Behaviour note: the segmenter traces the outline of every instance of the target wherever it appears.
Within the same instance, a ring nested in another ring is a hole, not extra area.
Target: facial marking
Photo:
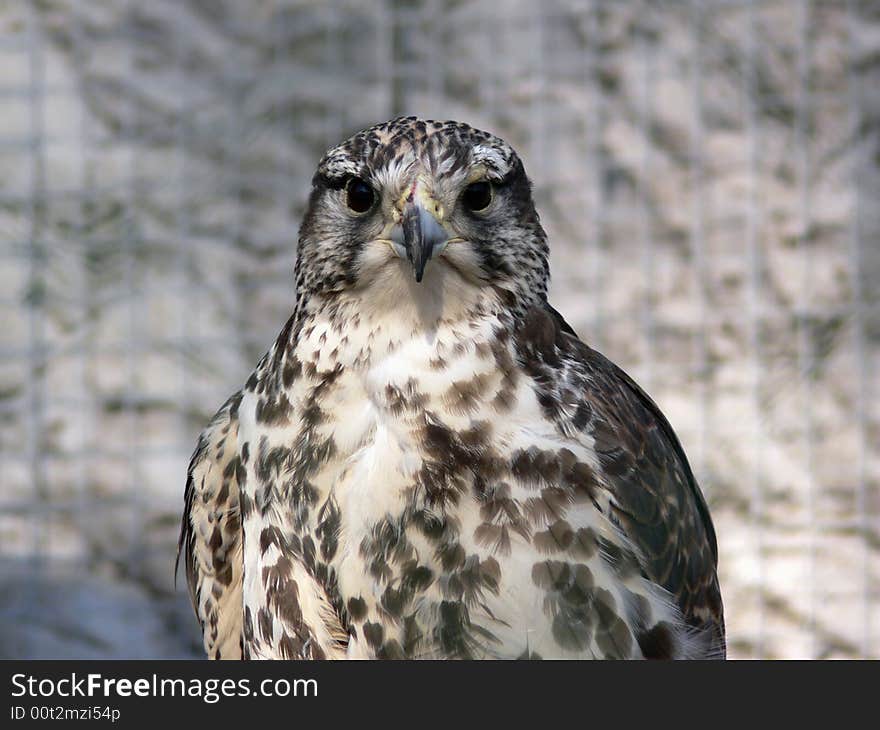
[[[535,211],[529,182],[518,156],[506,142],[490,134],[458,122],[437,122],[408,117],[381,124],[363,131],[329,151],[319,165],[313,201],[300,234],[301,251],[298,287],[326,292],[370,291],[374,285],[403,287],[386,300],[423,296],[402,280],[398,281],[399,260],[405,258],[412,264],[415,282],[430,287],[453,285],[473,289],[502,286],[507,306],[522,308],[545,297],[548,272],[546,237]],[[360,177],[374,189],[378,200],[372,209],[357,217],[339,190],[350,176]],[[478,210],[463,201],[468,186],[481,181],[493,184],[492,204]],[[415,243],[406,244],[403,228]]]

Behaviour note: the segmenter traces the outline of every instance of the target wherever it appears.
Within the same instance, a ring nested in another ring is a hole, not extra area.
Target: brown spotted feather
[[[239,488],[242,471],[238,440],[238,411],[242,396],[239,392],[225,403],[202,434],[189,466],[185,495],[185,505],[178,548],[178,560],[183,556],[190,598],[202,628],[205,652],[212,659],[241,659],[242,619],[242,546]]]
[[[677,436],[657,405],[624,371],[578,339],[573,330],[556,311],[549,307],[532,310],[520,335],[526,368],[542,373],[548,366],[554,370],[554,389],[567,390],[575,396],[571,423],[555,409],[557,403],[548,395],[548,414],[560,418],[561,428],[569,426],[592,433],[604,478],[613,495],[611,516],[638,549],[642,558],[640,568],[646,576],[673,594],[688,624],[699,631],[707,631],[712,636],[712,651],[723,656],[725,649],[723,609],[717,575],[717,540],[707,506]]]

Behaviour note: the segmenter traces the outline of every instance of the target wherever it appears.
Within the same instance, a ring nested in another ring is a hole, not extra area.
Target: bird
[[[548,301],[549,249],[523,162],[511,146],[496,136],[463,123],[406,116],[366,128],[327,152],[318,165],[298,237],[293,313],[243,386],[222,405],[199,438],[188,469],[178,550],[209,659],[724,659],[726,644],[716,536],[708,508],[679,440],[655,402],[620,368],[581,340]]]

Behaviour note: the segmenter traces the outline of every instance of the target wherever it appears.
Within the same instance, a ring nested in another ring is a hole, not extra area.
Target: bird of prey
[[[299,237],[293,313],[242,389],[222,406],[200,437],[189,467],[179,548],[209,658],[723,658],[725,638],[713,522],[678,439],[658,407],[620,368],[582,342],[548,302],[548,247],[521,158],[503,140],[462,123],[404,117],[366,129],[329,151],[319,163]]]

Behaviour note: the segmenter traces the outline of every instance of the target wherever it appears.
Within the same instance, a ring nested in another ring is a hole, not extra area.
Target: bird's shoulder
[[[202,627],[205,650],[210,658],[241,658],[241,618],[242,544],[239,492],[243,471],[238,439],[241,392],[237,392],[223,404],[200,435],[188,468],[177,560],[183,559],[190,597]]]
[[[559,313],[548,305],[532,309],[524,319],[516,335],[518,357],[524,370],[531,375],[544,413],[565,435],[591,437],[599,468],[599,476],[612,496],[609,517],[638,549],[642,557],[645,576],[672,593],[687,623],[696,629],[711,631],[716,652],[723,652],[723,611],[717,577],[717,543],[711,516],[678,437],[659,407],[630,376],[607,358],[581,341]]]

